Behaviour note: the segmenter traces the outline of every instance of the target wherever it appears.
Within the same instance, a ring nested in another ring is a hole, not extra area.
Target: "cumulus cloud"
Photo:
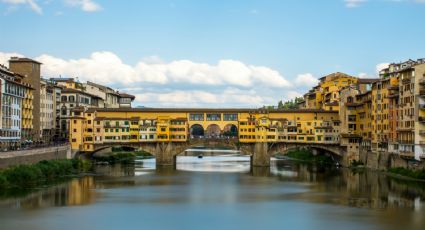
[[[8,4],[12,7],[12,8],[17,6],[18,5],[28,5],[31,9],[33,11],[36,13],[41,15],[43,12],[41,7],[37,4],[36,0],[1,0],[1,2]]]
[[[277,71],[265,66],[250,65],[237,60],[220,60],[213,64],[196,62],[189,60],[178,60],[166,62],[156,56],[144,58],[134,65],[125,64],[114,52],[93,52],[89,57],[69,60],[46,54],[33,58],[42,63],[42,73],[45,78],[58,77],[72,77],[77,78],[81,81],[92,81],[119,89],[135,95],[137,104],[154,107],[179,107],[183,106],[192,107],[257,107],[267,104],[276,104],[279,98],[291,99],[299,95],[293,88],[296,84],[288,81]],[[6,64],[11,56],[24,56],[17,53],[0,53],[0,63]]]
[[[66,3],[70,6],[74,7],[78,7],[87,12],[94,12],[102,10],[102,7],[97,3],[91,0],[66,0]]]
[[[319,81],[318,79],[314,77],[311,73],[306,73],[304,74],[300,74],[296,77],[295,82],[295,83],[297,86],[301,86],[312,87],[317,85]]]
[[[358,7],[364,3],[368,1],[366,0],[344,0],[345,4],[345,6],[349,8],[353,8]]]
[[[70,76],[77,76],[82,80],[95,80],[100,83],[124,86],[132,86],[136,84],[150,83],[162,85],[171,84],[212,85],[221,86],[226,85],[244,87],[251,87],[255,85],[259,85],[276,88],[277,87],[289,87],[292,85],[287,80],[276,71],[267,67],[248,65],[236,60],[221,60],[215,65],[194,62],[189,60],[179,60],[170,62],[150,63],[142,61],[138,62],[135,66],[131,66],[122,62],[118,56],[110,52],[95,52],[88,58],[66,60],[48,55],[44,54],[36,58],[39,62],[46,63],[43,67],[43,71],[46,75],[53,76],[65,75]]]
[[[389,63],[380,63],[376,65],[376,73],[378,73],[382,70],[388,67],[389,65]]]

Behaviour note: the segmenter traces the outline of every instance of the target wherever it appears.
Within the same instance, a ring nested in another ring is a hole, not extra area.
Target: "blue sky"
[[[0,0],[0,15],[2,26],[0,49],[0,62],[4,63],[13,54],[25,56],[43,61],[43,73],[46,77],[73,76],[83,80],[94,80],[136,94],[138,105],[154,106],[253,107],[265,104],[276,104],[278,100],[292,98],[303,93],[316,83],[315,79],[332,72],[339,71],[358,76],[376,76],[376,67],[380,64],[424,57],[425,44],[424,40],[425,0],[275,0],[250,0],[202,1],[188,0],[122,1],[79,0]]]

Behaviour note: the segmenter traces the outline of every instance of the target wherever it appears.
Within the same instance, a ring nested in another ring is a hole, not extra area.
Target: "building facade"
[[[1,104],[1,119],[0,142],[0,146],[2,150],[19,149],[22,143],[22,127],[27,127],[22,124],[23,120],[22,118],[24,109],[27,102],[25,100],[27,91],[32,89],[30,85],[23,82],[25,77],[21,75],[13,73],[3,66],[0,66]]]
[[[27,58],[12,57],[9,61],[9,67],[10,71],[20,75],[24,76],[23,83],[29,84],[34,89],[31,97],[32,99],[32,128],[33,128],[31,140],[38,141],[41,139],[40,118],[40,93],[41,67],[41,63],[31,59]]]

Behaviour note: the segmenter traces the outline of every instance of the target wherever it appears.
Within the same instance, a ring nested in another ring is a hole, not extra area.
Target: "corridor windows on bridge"
[[[206,116],[206,120],[209,121],[220,121],[221,119],[221,114],[207,114]]]
[[[223,120],[226,121],[237,121],[238,119],[238,115],[236,114],[223,114]]]
[[[189,116],[189,120],[194,121],[204,121],[204,114],[190,114]]]

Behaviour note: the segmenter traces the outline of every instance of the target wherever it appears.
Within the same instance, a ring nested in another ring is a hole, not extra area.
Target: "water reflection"
[[[244,156],[227,155],[218,157],[214,156],[203,156],[201,159],[196,156],[179,156],[177,159],[177,164],[176,166],[177,170],[187,171],[208,172],[227,172],[232,173],[239,172],[246,173],[250,171],[250,156]]]
[[[155,167],[155,159],[139,159],[132,165],[96,166],[94,175],[86,176],[52,187],[39,189],[22,197],[0,197],[0,223],[7,228],[31,227],[20,222],[20,218],[28,218],[38,229],[55,229],[56,225],[43,225],[43,220],[49,219],[53,207],[82,206],[90,209],[79,209],[82,215],[94,218],[101,212],[112,220],[116,215],[128,223],[137,223],[137,212],[155,219],[168,214],[177,222],[191,216],[207,221],[198,213],[208,213],[209,217],[224,220],[233,217],[227,221],[244,222],[250,229],[256,222],[245,216],[255,216],[266,222],[265,227],[279,227],[282,213],[287,217],[288,224],[294,222],[300,228],[322,224],[322,226],[364,228],[390,228],[402,225],[407,229],[421,229],[425,224],[425,186],[421,183],[403,181],[390,178],[381,173],[370,171],[353,171],[346,169],[328,168],[283,160],[272,159],[270,168],[258,167],[250,168],[249,157],[230,155],[218,157],[205,156],[201,159],[194,156],[182,156],[178,158],[176,167]],[[66,222],[67,215],[73,215],[72,209],[66,208],[53,217]],[[156,229],[165,226],[144,219],[147,229]],[[34,211],[37,215],[28,217],[25,213],[26,209]],[[300,216],[305,216],[309,222],[305,224]],[[104,228],[111,228],[107,219]],[[85,218],[85,224],[91,223],[90,218]],[[127,212],[130,216],[120,215]],[[264,215],[256,209],[263,210]]]

